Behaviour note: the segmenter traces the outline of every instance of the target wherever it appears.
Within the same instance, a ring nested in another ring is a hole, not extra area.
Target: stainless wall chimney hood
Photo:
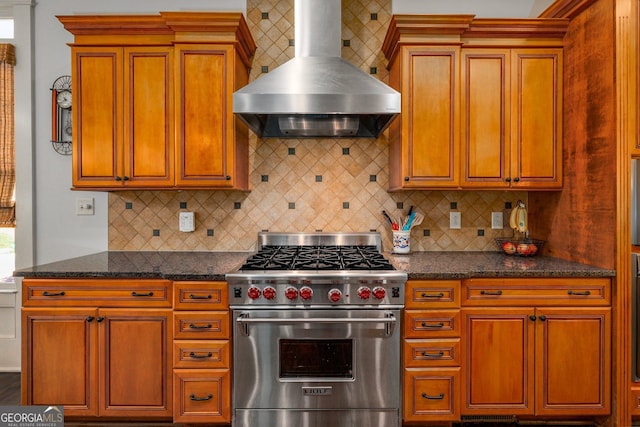
[[[295,24],[295,57],[276,69],[262,76],[233,94],[233,111],[260,137],[293,138],[342,137],[363,137],[376,138],[400,112],[400,94],[374,77],[365,73],[341,58],[341,0],[294,0]]]

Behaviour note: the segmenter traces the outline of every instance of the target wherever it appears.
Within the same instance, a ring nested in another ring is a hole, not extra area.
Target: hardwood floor
[[[0,372],[0,405],[6,406],[7,405],[20,405],[20,372]]]

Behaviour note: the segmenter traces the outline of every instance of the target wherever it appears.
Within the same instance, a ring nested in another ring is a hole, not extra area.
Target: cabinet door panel
[[[403,111],[409,116],[405,123],[407,136],[404,142],[403,155],[407,160],[403,166],[405,178],[403,186],[407,188],[415,188],[435,186],[440,187],[457,187],[459,182],[457,164],[459,159],[458,150],[458,114],[459,109],[457,100],[459,51],[455,49],[422,49],[416,48],[409,51],[406,55],[405,69],[407,74],[404,78],[408,85],[403,91]]]
[[[540,415],[571,415],[578,414],[587,415],[610,414],[610,346],[611,342],[610,329],[610,308],[572,308],[570,309],[541,309],[537,311],[536,334],[536,413]]]
[[[101,309],[98,316],[105,318],[100,327],[100,337],[106,361],[101,366],[101,407],[102,415],[113,416],[171,416],[172,410],[171,390],[172,346],[171,310],[150,310],[144,309],[134,310]]]
[[[126,149],[124,155],[126,168],[125,175],[129,178],[126,185],[173,186],[173,123],[170,79],[172,67],[172,53],[168,48],[156,47],[135,48],[124,48],[124,127],[125,131],[124,140]]]
[[[73,185],[79,187],[109,186],[114,187],[122,186],[121,181],[116,181],[116,177],[123,175],[119,168],[121,163],[122,149],[122,113],[121,109],[122,65],[122,48],[85,48],[77,47],[72,50],[73,59],[72,66],[72,82],[74,94],[73,121],[74,148],[73,153]]]
[[[95,320],[97,309],[51,309],[29,308],[22,311],[22,346],[23,350],[22,403],[26,405],[64,405],[65,416],[94,416],[98,414],[97,380],[97,361],[98,337]]]
[[[466,341],[463,347],[465,364],[464,381],[466,395],[462,413],[469,414],[533,414],[534,390],[534,350],[534,324],[528,316],[533,315],[533,309],[489,309],[463,309],[464,318],[462,335]]]
[[[514,186],[525,186],[529,188],[544,187],[562,187],[562,154],[561,150],[562,124],[562,84],[561,80],[562,58],[560,49],[537,50],[533,49],[517,49],[512,52],[513,83],[512,88],[513,115],[511,137],[513,141],[511,173]]]
[[[232,47],[214,46],[203,45],[196,48],[181,47],[176,49],[179,69],[177,73],[177,106],[178,120],[179,156],[177,186],[213,186],[231,187],[230,165],[233,159],[228,143],[233,137],[233,118],[229,118],[232,89],[228,82],[233,77],[228,75],[231,70],[227,68],[232,51]]]
[[[508,134],[510,115],[509,91],[510,79],[509,50],[473,50],[469,52],[463,52],[462,88],[463,92],[462,102],[463,134],[463,186],[472,187],[509,187],[507,180],[510,154]]]

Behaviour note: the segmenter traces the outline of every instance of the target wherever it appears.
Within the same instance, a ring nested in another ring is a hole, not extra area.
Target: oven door
[[[234,383],[233,402],[235,427],[312,426],[350,427],[379,425],[398,426],[400,421],[401,394],[400,385],[400,310],[288,310],[235,310],[232,315],[235,320],[234,341]]]

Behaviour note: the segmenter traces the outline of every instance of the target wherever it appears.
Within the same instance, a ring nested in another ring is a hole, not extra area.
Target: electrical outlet
[[[459,212],[450,212],[450,229],[461,229],[461,213]]]
[[[491,217],[491,228],[494,229],[503,229],[503,213],[501,212],[492,212]]]
[[[94,198],[77,198],[76,201],[76,215],[94,215]]]
[[[194,212],[179,212],[179,230],[182,232],[193,232],[195,229]]]

